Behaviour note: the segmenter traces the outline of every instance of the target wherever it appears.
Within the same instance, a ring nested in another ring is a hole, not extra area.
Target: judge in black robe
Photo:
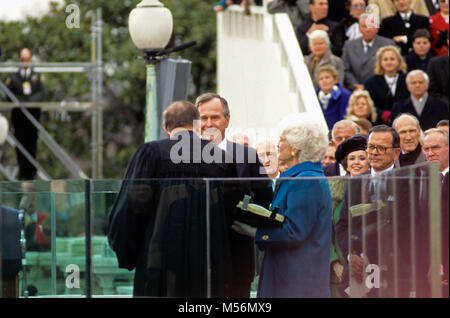
[[[129,163],[121,189],[109,217],[108,240],[118,259],[120,268],[136,269],[133,296],[174,297],[205,297],[209,295],[208,286],[210,282],[210,295],[214,297],[223,296],[231,271],[230,251],[228,233],[231,221],[224,212],[236,205],[238,197],[234,200],[234,186],[217,181],[206,181],[200,178],[213,178],[236,177],[236,166],[227,160],[225,152],[206,140],[200,139],[192,129],[192,122],[199,119],[198,110],[189,102],[176,102],[167,108],[164,114],[164,128],[171,138],[145,143],[139,147]],[[211,272],[208,278],[208,268]]]

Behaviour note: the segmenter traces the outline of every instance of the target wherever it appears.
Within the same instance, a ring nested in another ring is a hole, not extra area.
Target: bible
[[[256,204],[250,203],[251,198],[249,195],[245,195],[243,200],[237,204],[237,211],[235,217],[235,219],[239,221],[258,228],[264,228],[281,226],[284,221],[284,215],[277,213],[280,209],[278,207],[274,207],[272,211],[269,210],[262,206]]]

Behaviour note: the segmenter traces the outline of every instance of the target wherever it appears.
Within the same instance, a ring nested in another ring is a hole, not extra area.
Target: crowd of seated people
[[[324,0],[275,0],[268,2],[268,13],[286,12],[291,20],[322,110],[330,132],[330,143],[322,161],[324,173],[327,177],[340,176],[353,177],[362,174],[375,176],[379,173],[427,161],[438,162],[443,179],[443,206],[448,206],[448,166],[449,77],[448,72],[449,48],[449,0],[363,0],[334,1]],[[332,297],[347,297],[349,292],[343,290],[343,285],[349,285],[346,275],[357,281],[362,278],[364,259],[346,246],[341,246],[336,232],[343,231],[346,241],[349,234],[341,225],[348,217],[343,185],[337,182],[329,182],[333,204],[333,224],[330,265],[330,288]],[[448,295],[448,263],[447,250],[442,278],[444,295]],[[443,211],[443,232],[448,233],[448,210],[446,217]],[[358,294],[363,297],[377,297],[376,293],[366,291]],[[407,288],[400,283],[399,294],[406,292]],[[417,277],[417,284],[421,284],[425,278]],[[429,292],[422,289],[422,296]],[[448,248],[448,241],[442,244]],[[412,295],[403,294],[406,298]]]
[[[424,130],[434,126],[440,120],[448,119],[448,89],[449,85],[448,64],[448,51],[449,7],[448,0],[354,0],[340,1],[318,0],[275,0],[267,2],[267,10],[271,13],[287,12],[291,19],[302,53],[326,120],[330,130],[336,122],[345,118],[360,121],[365,120],[363,125],[370,128],[366,120],[372,125],[384,124],[391,126],[397,115],[406,112],[411,112],[421,120]],[[327,65],[334,66],[332,90],[324,91],[318,80],[318,70]],[[424,71],[422,88],[407,83],[408,74],[417,70]],[[355,114],[355,104],[359,100],[367,108],[362,115]],[[338,110],[336,106],[330,108],[340,92],[344,92],[345,98],[340,97]],[[367,93],[364,98],[347,98],[347,92],[352,93],[359,97],[362,90]],[[433,113],[430,123],[424,124],[423,120],[428,120],[430,108]]]

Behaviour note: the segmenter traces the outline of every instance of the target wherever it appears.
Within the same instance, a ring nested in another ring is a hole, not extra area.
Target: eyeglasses
[[[428,153],[431,149],[432,152],[436,152],[437,151],[441,148],[442,148],[441,146],[437,145],[432,145],[434,146],[426,147],[422,147],[422,149],[424,153]]]
[[[358,4],[360,5],[352,5],[351,8],[355,10],[360,9],[364,9],[367,7],[363,4]]]
[[[388,147],[380,145],[375,146],[373,145],[368,145],[366,149],[367,152],[371,152],[376,149],[379,154],[383,154],[385,153],[387,149],[392,149],[397,148],[399,147]]]

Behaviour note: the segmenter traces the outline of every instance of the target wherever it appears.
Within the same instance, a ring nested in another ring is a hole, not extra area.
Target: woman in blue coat
[[[323,112],[329,129],[331,131],[335,123],[345,118],[348,103],[351,95],[350,91],[342,87],[339,81],[339,74],[336,68],[329,64],[327,64],[320,67],[316,73],[318,84],[316,91]]]
[[[330,297],[330,275],[329,266],[331,242],[332,207],[330,190],[326,179],[319,179],[324,176],[321,164],[321,160],[328,146],[327,132],[324,126],[315,119],[303,114],[296,116],[291,116],[285,126],[278,145],[279,151],[279,160],[286,164],[288,169],[282,173],[281,178],[276,186],[274,198],[271,205],[271,209],[278,207],[280,214],[284,215],[285,220],[280,227],[270,228],[254,228],[242,223],[234,221],[233,228],[240,233],[255,236],[255,241],[260,249],[264,251],[264,256],[258,288],[258,297],[309,298]]]

